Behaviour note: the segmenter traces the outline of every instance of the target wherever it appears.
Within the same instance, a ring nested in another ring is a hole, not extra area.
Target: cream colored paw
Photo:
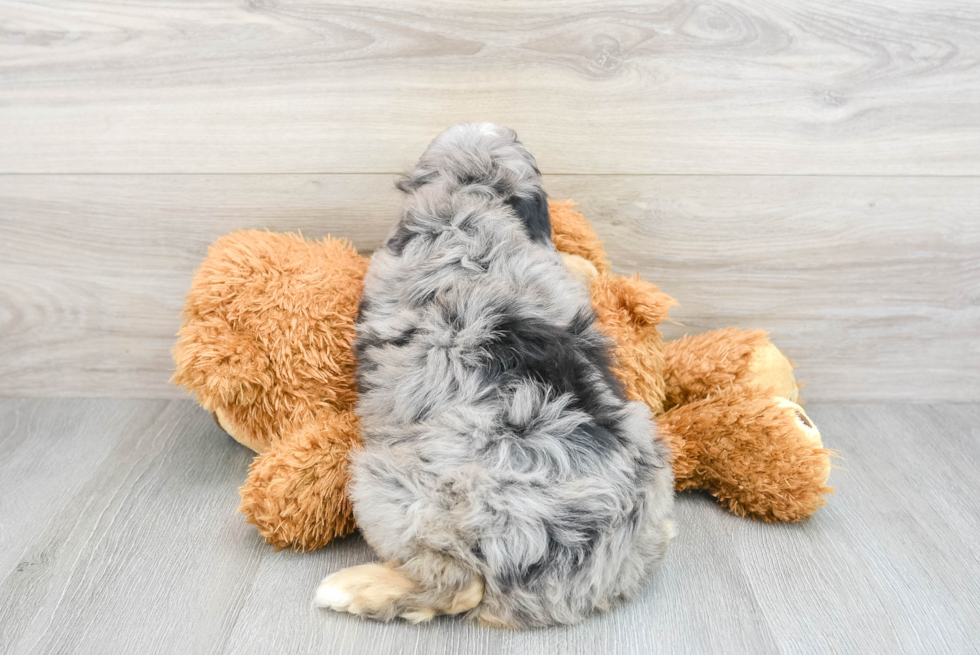
[[[316,592],[313,602],[315,606],[325,608],[332,609],[336,611],[346,611],[352,601],[352,596],[339,586],[334,579],[336,574],[324,578]]]
[[[416,584],[398,571],[391,567],[380,564],[367,564],[341,570],[325,578],[317,589],[314,599],[315,606],[353,614],[374,616],[383,615],[391,604],[407,596],[416,590]]]
[[[435,611],[430,609],[425,610],[419,610],[406,612],[400,615],[400,617],[414,624],[425,622],[433,619],[435,615]]]

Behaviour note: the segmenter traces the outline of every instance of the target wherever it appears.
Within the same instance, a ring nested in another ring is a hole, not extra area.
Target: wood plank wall
[[[807,400],[980,401],[980,5],[968,0],[894,0],[890,2],[744,1],[579,2],[535,0],[519,3],[409,1],[324,4],[310,0],[128,2],[0,0],[0,395],[171,397],[169,353],[183,295],[208,243],[230,230],[246,226],[347,237],[367,252],[379,244],[397,209],[392,177],[412,164],[432,136],[457,121],[490,120],[514,127],[538,158],[552,196],[575,199],[593,221],[620,273],[638,271],[680,301],[669,336],[733,325],[765,329],[798,365]]]

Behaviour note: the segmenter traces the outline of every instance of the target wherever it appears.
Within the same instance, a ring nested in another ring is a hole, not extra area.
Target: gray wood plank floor
[[[373,559],[370,549],[356,536],[314,553],[272,552],[235,511],[250,454],[218,431],[207,414],[188,401],[0,399],[0,653],[426,653],[495,653],[812,652],[974,652],[980,639],[980,511],[976,475],[980,462],[980,405],[812,405],[807,409],[842,456],[832,480],[838,492],[813,520],[799,525],[765,525],[734,518],[698,494],[679,498],[679,534],[659,574],[638,600],[574,627],[516,633],[484,629],[446,618],[424,626],[373,623],[312,609],[309,598],[319,579],[331,570]]]

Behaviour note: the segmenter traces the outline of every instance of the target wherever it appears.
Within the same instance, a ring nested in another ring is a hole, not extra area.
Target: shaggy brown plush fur
[[[688,336],[667,344],[665,349],[666,369],[665,379],[667,408],[704,398],[714,392],[734,385],[769,396],[786,398],[795,402],[798,398],[798,388],[793,376],[793,365],[771,344],[766,333],[760,330],[746,331],[728,328],[693,336]]]
[[[216,242],[193,280],[174,353],[176,369],[173,381],[187,388],[233,437],[258,453],[242,491],[241,512],[275,548],[314,549],[354,530],[353,516],[346,494],[348,452],[360,445],[355,403],[353,327],[367,261],[343,240],[311,242],[294,235],[252,231],[234,233]],[[590,288],[601,329],[615,341],[615,371],[632,399],[646,402],[658,418],[658,428],[672,448],[677,490],[706,489],[734,513],[769,521],[794,521],[806,518],[825,502],[830,461],[819,434],[798,405],[792,365],[760,331],[721,330],[665,344],[657,327],[675,301],[641,278],[612,275],[602,243],[572,202],[550,202],[554,242],[561,251],[591,263],[578,268]]]
[[[182,315],[183,321],[174,350],[175,372],[172,381],[193,392],[203,408],[216,413],[221,426],[245,445],[260,453],[295,427],[307,424],[323,408],[341,411],[352,408],[357,396],[354,380],[355,361],[351,346],[354,336],[354,320],[368,261],[345,241],[330,238],[314,243],[297,235],[245,230],[224,237],[212,245],[193,281]]]
[[[676,301],[660,291],[658,287],[636,276],[628,277],[605,273],[596,276],[591,285],[592,305],[599,318],[600,329],[616,343],[614,372],[623,383],[630,399],[646,402],[655,416],[663,412],[666,393],[664,374],[665,359],[663,338],[657,327]]]
[[[670,309],[676,302],[653,284],[642,280],[638,275],[629,277],[612,274],[602,243],[583,215],[574,209],[574,203],[551,201],[550,206],[554,243],[563,252],[584,258],[594,265],[596,272],[590,281],[593,310],[598,314],[600,329],[616,343],[614,371],[624,385],[630,399],[646,402],[656,416],[663,411],[666,393],[664,373],[665,367],[664,342],[657,326],[665,319]]]
[[[315,549],[354,530],[353,512],[346,495],[348,454],[360,444],[360,432],[353,410],[356,394],[353,351],[354,321],[368,262],[345,241],[329,238],[315,243],[296,235],[245,230],[226,236],[213,244],[189,291],[174,355],[176,371],[172,381],[194,392],[200,405],[213,412],[219,425],[244,445],[259,453],[241,490],[241,511],[260,531],[267,542],[278,548]]]
[[[278,549],[288,547],[304,550],[316,549],[334,539],[351,533],[355,528],[353,509],[346,491],[348,480],[348,456],[352,450],[361,446],[360,429],[356,415],[350,409],[340,412],[325,408],[309,423],[286,435],[270,449],[254,458],[246,484],[240,488],[241,500],[240,510],[249,522],[258,526],[266,541]]]
[[[797,521],[809,516],[826,502],[822,496],[832,491],[826,484],[830,471],[829,451],[822,448],[819,434],[803,410],[790,401],[774,401],[770,395],[747,392],[736,385],[690,403],[674,407],[658,418],[658,427],[674,453],[672,466],[677,490],[706,489],[735,514],[768,521]]]
[[[615,371],[632,399],[645,401],[657,417],[658,429],[670,446],[677,491],[706,489],[733,513],[766,521],[800,521],[826,503],[831,451],[824,449],[818,431],[798,404],[798,386],[793,376],[793,364],[772,345],[765,332],[728,328],[664,343],[657,327],[676,302],[653,285],[637,277],[630,278],[609,274],[604,248],[585,218],[569,203],[552,204],[554,239],[564,250],[589,260],[601,272],[592,279],[592,300],[602,329],[617,342]]]
[[[581,213],[575,210],[575,203],[571,201],[563,201],[549,200],[549,211],[552,227],[552,238],[557,249],[561,252],[579,256],[591,262],[600,274],[610,272],[610,266],[603,245],[587,221]]]

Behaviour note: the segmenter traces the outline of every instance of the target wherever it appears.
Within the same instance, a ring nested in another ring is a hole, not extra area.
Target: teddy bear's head
[[[174,382],[195,393],[199,403],[214,414],[222,428],[240,442],[258,453],[264,451],[280,436],[313,420],[319,409],[326,407],[342,411],[351,408],[355,401],[353,340],[355,317],[368,262],[345,241],[329,238],[314,243],[298,235],[242,230],[217,240],[192,282],[182,317],[183,321],[173,353],[175,362]]]

